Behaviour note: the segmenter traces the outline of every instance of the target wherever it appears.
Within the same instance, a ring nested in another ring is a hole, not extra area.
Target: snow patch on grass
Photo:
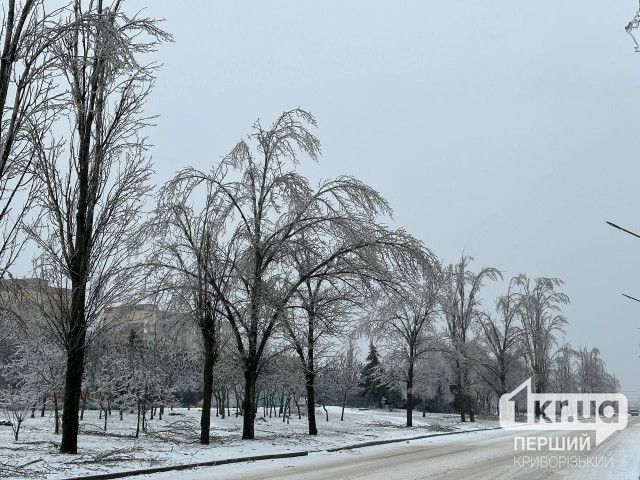
[[[66,478],[76,476],[209,461],[247,456],[308,450],[315,451],[369,441],[412,437],[433,432],[450,432],[497,426],[497,420],[481,418],[475,423],[460,423],[458,415],[414,413],[413,427],[405,428],[406,411],[345,409],[345,421],[340,421],[341,407],[327,406],[329,421],[325,421],[325,411],[321,408],[317,409],[318,436],[308,436],[306,417],[298,418],[297,413],[283,423],[282,417],[264,417],[255,424],[256,441],[241,440],[242,417],[228,416],[224,419],[212,416],[211,445],[205,446],[199,444],[200,409],[166,409],[163,419],[148,421],[147,431],[135,439],[136,414],[125,414],[122,422],[116,412],[108,421],[107,432],[103,432],[103,420],[98,418],[98,411],[85,411],[78,443],[80,453],[75,456],[58,454],[60,435],[54,435],[53,416],[48,413],[43,417],[29,418],[22,427],[19,441],[14,443],[10,427],[0,427],[0,477],[23,478]],[[258,418],[262,417],[263,410],[259,409]]]

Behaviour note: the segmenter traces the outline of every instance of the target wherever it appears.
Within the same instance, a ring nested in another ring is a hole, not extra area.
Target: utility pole
[[[606,221],[606,223],[613,227],[631,235],[635,237],[640,238],[640,235],[637,234],[631,231],[613,223],[612,222]],[[623,293],[622,295],[630,299],[640,303],[640,299],[631,296]]]

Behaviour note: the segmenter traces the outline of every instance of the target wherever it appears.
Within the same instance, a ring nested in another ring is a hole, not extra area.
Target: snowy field
[[[241,440],[242,417],[231,416],[224,419],[212,416],[212,442],[208,447],[198,444],[200,409],[167,409],[162,421],[156,419],[148,422],[147,433],[141,432],[139,439],[134,438],[136,419],[134,414],[126,415],[121,422],[116,412],[109,419],[107,433],[102,431],[103,421],[99,419],[97,411],[85,411],[78,443],[80,453],[75,456],[58,454],[60,436],[53,433],[53,417],[48,411],[43,419],[37,411],[35,419],[29,418],[22,426],[19,442],[14,442],[11,427],[0,426],[0,476],[6,478],[67,478],[77,476],[181,464],[185,464],[264,454],[303,451],[320,451],[330,448],[384,439],[407,438],[432,433],[449,432],[498,426],[494,419],[479,419],[474,423],[460,423],[458,415],[430,414],[423,418],[421,412],[414,412],[414,428],[405,428],[406,411],[345,409],[345,422],[340,422],[340,407],[327,407],[330,419],[327,423],[322,407],[317,409],[318,436],[314,437],[307,436],[306,417],[292,416],[288,424],[277,417],[263,419],[259,410],[255,428],[257,440],[245,441]]]

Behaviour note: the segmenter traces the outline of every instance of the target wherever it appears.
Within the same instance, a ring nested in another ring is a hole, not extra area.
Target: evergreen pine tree
[[[359,397],[364,398],[367,405],[374,403],[378,408],[382,408],[382,401],[384,394],[384,389],[379,379],[379,374],[381,367],[377,350],[372,342],[370,342],[369,351],[366,359],[366,363],[362,370],[361,378],[362,379],[359,385]]]

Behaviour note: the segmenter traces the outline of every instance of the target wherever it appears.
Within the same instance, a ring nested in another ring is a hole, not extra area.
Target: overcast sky
[[[393,204],[395,225],[406,227],[447,263],[456,261],[463,252],[476,258],[474,266],[493,265],[505,273],[505,282],[485,289],[484,307],[493,308],[493,298],[504,290],[509,277],[522,273],[563,278],[572,304],[564,309],[569,322],[566,337],[574,347],[597,345],[609,368],[618,375],[628,396],[640,399],[640,304],[621,297],[621,292],[640,297],[640,240],[606,226],[606,219],[640,232],[640,162],[640,58],[624,28],[639,6],[635,0],[496,0],[481,2],[452,0],[408,1],[210,1],[128,0],[128,12],[147,5],[147,15],[166,18],[165,28],[175,35],[175,44],[163,45],[157,55],[163,65],[148,111],[161,116],[149,134],[159,184],[185,164],[206,169],[232,148],[258,117],[267,125],[282,111],[299,106],[316,114],[324,154],[317,166],[307,160],[300,169],[314,179],[350,173],[376,188]]]

